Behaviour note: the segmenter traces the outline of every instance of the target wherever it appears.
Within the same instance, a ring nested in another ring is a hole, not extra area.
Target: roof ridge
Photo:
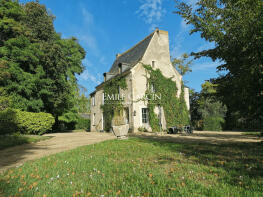
[[[158,29],[157,29],[151,33],[142,40],[140,41],[132,47],[124,52],[118,55],[119,56],[115,59],[117,59],[123,55],[127,53],[136,47],[144,41],[155,33]]]

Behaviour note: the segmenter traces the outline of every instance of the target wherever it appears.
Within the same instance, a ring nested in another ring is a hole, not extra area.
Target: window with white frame
[[[95,106],[95,95],[93,95],[92,98],[92,106]]]
[[[148,108],[142,108],[142,123],[148,123]]]

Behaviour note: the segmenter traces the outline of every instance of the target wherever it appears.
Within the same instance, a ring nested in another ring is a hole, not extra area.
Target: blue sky
[[[103,73],[109,70],[115,58],[117,53],[122,53],[137,43],[153,31],[156,27],[169,32],[170,46],[171,57],[180,57],[180,54],[193,52],[213,47],[213,44],[206,42],[196,33],[190,36],[189,33],[190,28],[179,15],[173,13],[175,10],[175,2],[172,0],[40,0],[40,3],[45,5],[50,12],[57,17],[54,22],[56,31],[62,34],[62,38],[68,38],[72,36],[76,37],[81,45],[86,51],[86,57],[83,63],[86,69],[78,78],[80,84],[86,88],[89,93],[93,91],[96,85],[103,81]],[[203,58],[193,62],[192,68],[192,72],[183,78],[188,81],[187,86],[196,90],[200,91],[202,83],[206,80],[217,76],[216,67],[220,63],[216,63],[207,58]],[[189,3],[194,4],[197,0],[187,0]],[[20,2],[26,2],[29,0],[24,0]]]

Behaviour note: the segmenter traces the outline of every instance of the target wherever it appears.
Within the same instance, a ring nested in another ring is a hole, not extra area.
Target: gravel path
[[[224,132],[206,131],[194,131],[194,133],[190,135],[186,134],[162,134],[164,135],[154,133],[150,133],[142,132],[134,134],[131,135],[134,136],[145,138],[162,140],[174,142],[185,143],[207,143],[214,144],[235,143],[259,143],[263,141],[263,137],[259,137],[250,135],[246,135],[242,132],[222,131]]]
[[[0,173],[5,171],[7,169],[18,166],[22,165],[26,161],[37,159],[49,155],[68,150],[73,149],[77,147],[96,143],[111,139],[117,138],[112,134],[107,133],[89,132],[77,132],[75,133],[56,133],[46,134],[43,136],[50,136],[53,138],[35,143],[26,144],[18,146],[8,148],[0,151]]]

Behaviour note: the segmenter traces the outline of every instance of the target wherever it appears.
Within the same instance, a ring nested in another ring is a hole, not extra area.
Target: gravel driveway
[[[108,133],[88,132],[77,132],[75,133],[56,133],[46,134],[43,136],[50,136],[53,138],[35,143],[26,144],[5,149],[0,151],[0,173],[6,170],[6,169],[22,165],[26,161],[37,159],[49,155],[68,150],[73,149],[77,147],[96,143],[111,139],[117,138],[112,134]]]

